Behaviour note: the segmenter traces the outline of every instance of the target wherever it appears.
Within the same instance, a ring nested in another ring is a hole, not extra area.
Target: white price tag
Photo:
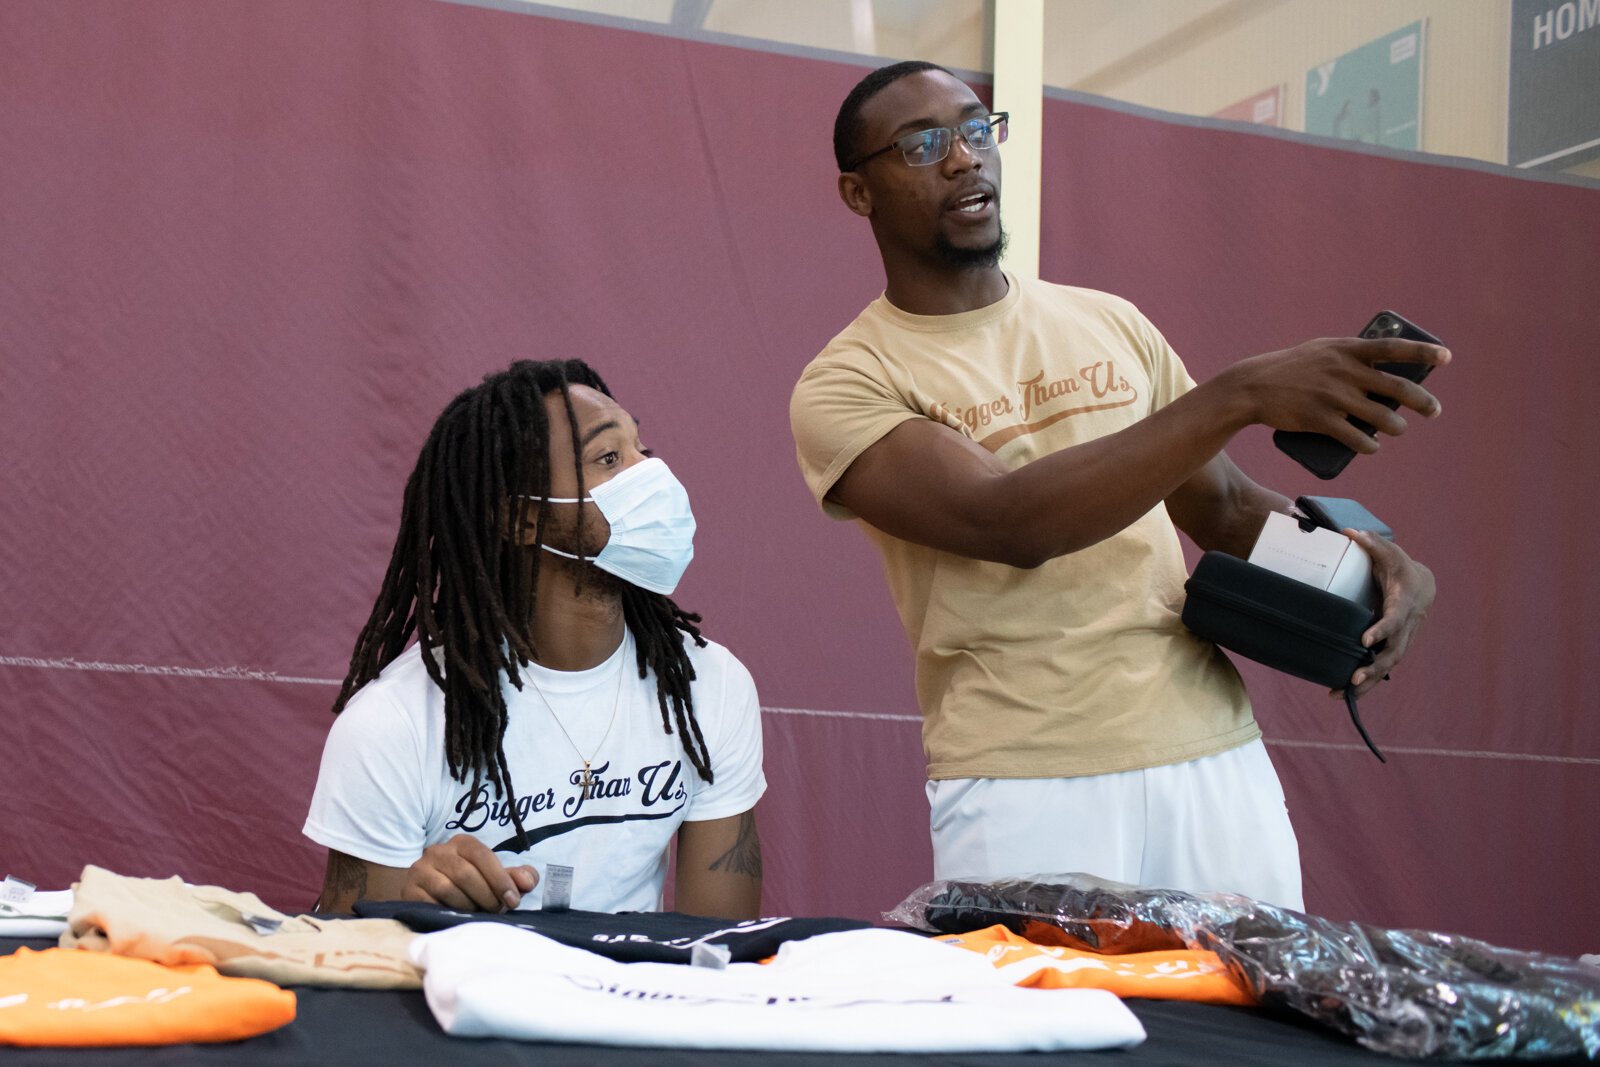
[[[700,942],[693,945],[691,949],[691,966],[704,967],[716,970],[722,970],[726,969],[731,958],[731,951],[729,947]]]
[[[548,911],[564,911],[570,909],[572,883],[574,874],[574,868],[566,865],[551,864],[547,866],[543,881],[544,889],[542,901],[542,909]]]
[[[33,883],[8,875],[0,885],[0,901],[19,905],[27,902],[34,892],[36,887]]]

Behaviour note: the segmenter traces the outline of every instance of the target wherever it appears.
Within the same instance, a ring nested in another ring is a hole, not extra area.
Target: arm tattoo
[[[753,811],[747,811],[740,816],[738,835],[733,845],[710,865],[709,870],[726,872],[756,879],[762,877],[762,858],[760,842],[756,829]]]
[[[347,899],[352,902],[363,897],[367,891],[368,873],[366,863],[341,852],[329,849],[324,881],[318,903],[319,907],[327,907],[338,901]]]

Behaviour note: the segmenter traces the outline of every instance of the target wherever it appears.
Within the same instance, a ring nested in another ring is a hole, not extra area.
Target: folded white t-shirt
[[[621,1046],[854,1052],[990,1052],[1134,1047],[1145,1038],[1141,1024],[1118,998],[1105,990],[1040,990],[1015,988],[981,956],[903,931],[872,929],[828,934],[784,944],[772,964],[736,963],[722,969],[655,963],[622,963],[513,927],[481,922],[419,937],[411,945],[412,960],[423,968],[426,998],[440,1026],[451,1035]]]
[[[34,891],[23,903],[0,902],[0,936],[20,938],[55,937],[68,929],[67,917],[72,909],[74,897],[73,889],[53,891]]]

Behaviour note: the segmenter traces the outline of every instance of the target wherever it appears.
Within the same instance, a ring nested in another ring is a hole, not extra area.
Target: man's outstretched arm
[[[1389,436],[1405,432],[1404,416],[1367,397],[1369,393],[1394,398],[1401,406],[1429,417],[1439,412],[1438,400],[1414,383],[1375,369],[1374,362],[1445,363],[1450,354],[1437,346],[1401,340],[1325,339],[1244,360],[1123,431],[1050,454],[1012,471],[974,441],[931,419],[907,419],[860,454],[827,495],[890,536],[961,555],[1026,567],[1090,546],[1118,532],[1170,497],[1214,459],[1238,430],[1252,424],[1329,434],[1363,454],[1378,451],[1379,443],[1346,421],[1353,414]]]

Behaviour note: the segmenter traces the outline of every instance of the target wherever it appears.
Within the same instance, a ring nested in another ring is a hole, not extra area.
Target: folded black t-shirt
[[[696,943],[728,947],[732,962],[754,962],[774,955],[784,942],[835,932],[867,928],[874,924],[849,918],[767,918],[733,921],[677,913],[629,912],[616,914],[580,911],[514,911],[503,913],[461,912],[438,905],[406,902],[358,900],[354,914],[364,918],[392,918],[419,932],[432,932],[469,922],[497,922],[529,929],[566,945],[582,948],[621,962],[688,963]]]

